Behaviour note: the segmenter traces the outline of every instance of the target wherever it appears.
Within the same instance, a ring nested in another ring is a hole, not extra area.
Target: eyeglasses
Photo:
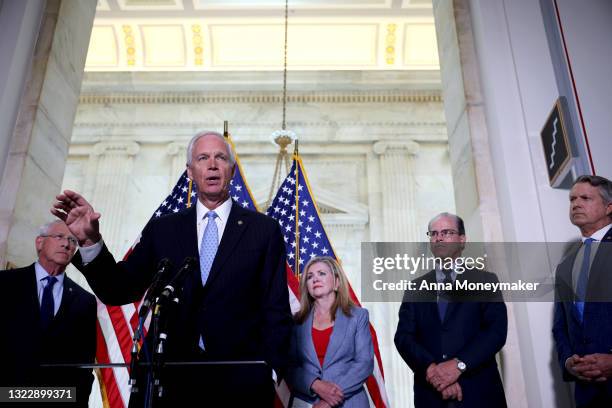
[[[77,239],[71,236],[66,236],[62,234],[49,234],[45,235],[39,235],[42,237],[47,237],[54,238],[56,241],[61,242],[64,240],[67,240],[70,246],[77,247],[78,243]]]
[[[429,238],[434,238],[438,237],[443,238],[447,236],[451,237],[460,233],[456,230],[448,229],[443,229],[445,230],[437,231],[429,231],[426,233]]]

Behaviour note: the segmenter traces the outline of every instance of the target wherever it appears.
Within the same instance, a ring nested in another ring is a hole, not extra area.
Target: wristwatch
[[[462,361],[457,358],[453,359],[457,362],[457,367],[460,372],[463,373],[466,371],[467,367],[467,365]]]

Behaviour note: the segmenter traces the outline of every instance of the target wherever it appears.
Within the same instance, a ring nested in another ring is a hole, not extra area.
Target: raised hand
[[[70,190],[65,190],[64,192],[56,196],[56,201],[51,209],[51,213],[60,219],[65,222],[70,231],[74,234],[78,241],[80,246],[88,246],[92,245],[100,240],[101,236],[99,232],[99,219],[101,214],[94,211],[93,207],[79,194]]]

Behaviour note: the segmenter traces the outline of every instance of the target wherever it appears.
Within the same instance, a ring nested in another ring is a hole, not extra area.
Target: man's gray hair
[[[192,157],[193,149],[197,141],[201,138],[207,136],[212,136],[216,137],[221,140],[225,144],[229,159],[230,165],[234,166],[236,162],[235,158],[234,153],[228,140],[221,134],[217,132],[211,131],[202,131],[193,136],[188,145],[186,153],[187,159],[187,165],[190,165],[192,161]]]
[[[465,228],[463,219],[457,215],[452,213],[447,212],[443,212],[438,214],[431,219],[428,224],[428,231],[431,231],[431,224],[436,221],[440,218],[445,217],[455,220],[457,227],[457,228],[459,235],[465,235]]]
[[[612,203],[612,182],[608,179],[600,176],[592,175],[582,175],[577,178],[574,182],[572,186],[578,183],[587,183],[594,187],[597,187],[605,205]]]
[[[64,224],[64,221],[58,219],[46,223],[40,226],[39,228],[39,232],[37,236],[43,236],[48,235],[50,230],[53,225],[58,224]]]

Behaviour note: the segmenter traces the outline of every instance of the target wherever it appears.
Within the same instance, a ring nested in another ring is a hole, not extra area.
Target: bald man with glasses
[[[38,260],[29,266],[17,269],[0,271],[0,281],[4,290],[0,297],[0,323],[3,333],[0,337],[0,386],[25,387],[76,387],[76,395],[72,394],[73,402],[69,406],[78,407],[87,407],[94,377],[91,370],[76,368],[60,368],[40,367],[45,364],[60,364],[64,363],[89,364],[94,363],[96,346],[96,301],[94,296],[79,286],[64,273],[77,248],[77,240],[70,232],[64,222],[59,220],[44,225],[35,239]]]
[[[507,331],[507,311],[501,295],[484,299],[480,296],[459,298],[452,292],[423,291],[414,298],[407,292],[399,312],[399,321],[394,341],[398,351],[414,373],[414,407],[419,408],[491,407],[502,408],[506,406],[505,396],[495,357],[505,343]],[[459,216],[449,213],[440,213],[429,222],[427,234],[430,240],[431,251],[435,258],[457,260],[462,254],[466,240],[464,222]],[[467,269],[460,273],[452,269],[435,268],[416,280],[416,287],[420,287],[423,280],[429,284],[442,283],[452,286],[455,281],[497,282],[497,278],[489,272]]]

